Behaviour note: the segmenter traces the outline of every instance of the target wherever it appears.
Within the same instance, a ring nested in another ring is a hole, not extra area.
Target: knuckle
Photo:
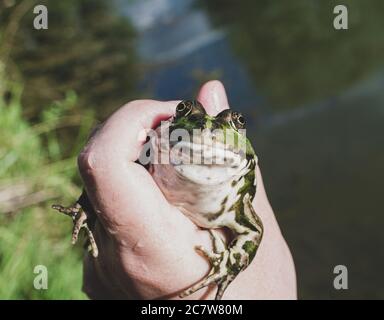
[[[77,158],[77,162],[79,170],[82,173],[89,173],[89,171],[93,170],[95,165],[95,152],[91,149],[93,148],[84,148],[80,153]]]

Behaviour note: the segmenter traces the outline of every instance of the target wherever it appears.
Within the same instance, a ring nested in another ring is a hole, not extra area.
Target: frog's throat
[[[182,165],[192,165],[215,166],[225,167],[235,169],[239,167],[245,158],[245,152],[242,150],[236,150],[231,146],[226,145],[220,142],[217,142],[213,144],[204,144],[185,141],[181,141],[171,146],[169,152],[169,159],[171,164],[175,166]]]
[[[249,161],[245,158],[234,152],[220,147],[213,150],[209,150],[208,155],[203,153],[204,159],[198,158],[202,155],[197,155],[196,159],[190,159],[194,154],[205,150],[206,146],[187,143],[183,145],[184,149],[181,153],[176,149],[170,152],[169,174],[173,171],[175,176],[178,179],[189,182],[195,185],[210,185],[212,186],[235,180],[241,177],[247,173],[249,169],[248,167]],[[213,153],[213,157],[209,158]],[[193,161],[197,159],[199,161]]]

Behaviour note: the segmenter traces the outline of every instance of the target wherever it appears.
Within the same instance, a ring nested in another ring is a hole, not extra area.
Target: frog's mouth
[[[246,167],[247,163],[244,152],[235,150],[230,146],[218,142],[211,144],[204,144],[193,142],[181,141],[175,143],[170,146],[169,159],[171,164],[179,175],[193,182],[201,184],[217,184],[231,179],[235,176],[242,174],[242,170]]]

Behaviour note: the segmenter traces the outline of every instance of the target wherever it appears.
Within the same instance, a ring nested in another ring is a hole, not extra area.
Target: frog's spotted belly
[[[169,202],[180,209],[183,213],[199,226],[205,228],[216,228],[234,224],[236,212],[233,208],[235,203],[242,200],[240,190],[244,187],[245,181],[245,174],[249,171],[252,166],[252,162],[246,162],[242,168],[239,168],[239,173],[228,180],[215,184],[199,184],[193,181],[185,179],[176,173],[174,166],[168,165],[155,165],[153,169],[153,177]]]
[[[178,208],[199,226],[205,228],[215,228],[224,225],[233,219],[234,212],[229,212],[229,210],[235,202],[239,200],[240,196],[236,193],[244,183],[243,178],[237,183],[237,187],[232,189],[231,183],[224,183],[218,186],[204,186],[198,185],[192,182],[187,182],[177,178],[170,184],[173,186],[169,186],[169,179],[164,179],[160,176],[160,181],[157,180],[158,183],[168,201]],[[228,215],[232,214],[232,219]]]

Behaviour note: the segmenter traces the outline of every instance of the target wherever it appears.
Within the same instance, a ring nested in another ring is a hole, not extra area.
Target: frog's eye
[[[240,115],[239,115],[237,119],[237,121],[240,125],[245,126],[246,122],[244,116]]]
[[[241,113],[236,112],[232,112],[232,119],[233,123],[237,129],[243,129],[245,127],[246,123],[246,121],[244,117]]]
[[[192,101],[186,100],[179,103],[176,108],[176,115],[177,117],[189,115],[188,114],[191,112],[193,104]]]

